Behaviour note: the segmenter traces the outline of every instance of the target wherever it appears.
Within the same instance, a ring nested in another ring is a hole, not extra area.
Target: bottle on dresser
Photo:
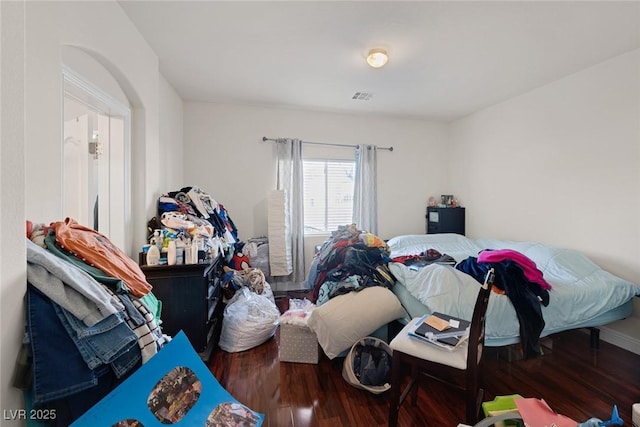
[[[146,255],[146,264],[149,265],[158,265],[159,263],[160,255],[160,251],[157,246],[154,238],[152,238],[150,244],[151,242],[151,244],[148,251]]]
[[[176,243],[174,239],[171,239],[168,244],[167,257],[167,264],[172,266],[176,264],[177,258],[177,248]]]

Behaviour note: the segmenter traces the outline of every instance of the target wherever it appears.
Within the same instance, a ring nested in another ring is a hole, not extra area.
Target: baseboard
[[[310,289],[305,288],[305,283],[295,283],[288,279],[278,278],[273,277],[266,281],[269,283],[274,294],[277,294],[289,292],[300,292],[309,291]]]
[[[311,291],[309,289],[305,289],[302,287],[298,285],[292,284],[280,284],[276,285],[276,288],[274,289],[273,285],[270,284],[275,295],[276,294],[284,294],[292,292],[294,292],[303,293]]]
[[[640,339],[635,338],[628,335],[612,329],[608,328],[605,326],[601,326],[597,329],[600,329],[600,339],[604,341],[634,353],[640,355]]]

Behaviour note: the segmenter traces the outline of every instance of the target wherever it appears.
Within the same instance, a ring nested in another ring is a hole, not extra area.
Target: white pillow
[[[308,320],[308,325],[316,334],[320,345],[329,359],[333,359],[346,350],[350,349],[355,342],[369,335],[384,325],[394,320],[405,316],[405,312],[398,299],[389,289],[379,286],[372,286],[357,292],[353,292],[335,297],[313,310]]]
[[[391,253],[391,258],[408,255],[417,255],[428,249],[435,249],[441,253],[452,256],[458,263],[469,256],[478,256],[478,254],[483,248],[477,245],[473,240],[461,235],[449,233],[441,233],[439,234],[406,235],[394,237],[387,242]]]

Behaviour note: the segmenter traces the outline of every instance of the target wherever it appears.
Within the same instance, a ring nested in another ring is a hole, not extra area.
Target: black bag
[[[361,384],[372,386],[380,386],[389,382],[391,369],[391,358],[385,350],[371,345],[365,345],[357,348],[354,360],[354,370]]]
[[[366,390],[375,394],[380,394],[390,389],[390,379],[392,356],[392,349],[383,341],[377,338],[369,336],[361,339],[353,345],[345,358],[343,366],[342,376],[347,382],[355,387]]]

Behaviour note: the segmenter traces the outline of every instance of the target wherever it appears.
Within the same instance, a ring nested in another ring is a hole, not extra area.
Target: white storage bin
[[[317,336],[310,328],[302,326],[280,323],[279,358],[281,362],[287,362],[308,363],[317,364],[319,360],[319,348]]]

